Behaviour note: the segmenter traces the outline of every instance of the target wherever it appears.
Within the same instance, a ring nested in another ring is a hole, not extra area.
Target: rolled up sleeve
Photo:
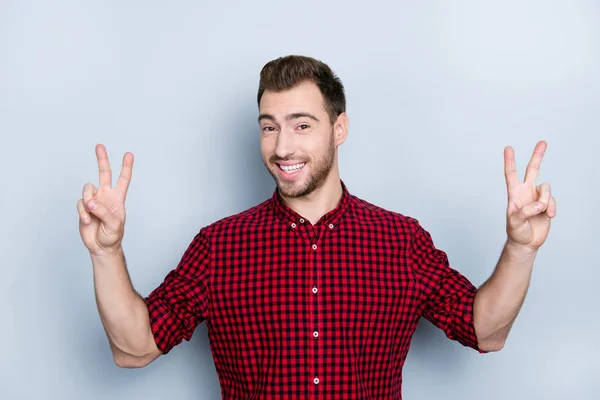
[[[210,248],[205,231],[201,230],[194,238],[183,255],[177,267],[169,272],[162,283],[144,299],[148,308],[151,328],[157,347],[166,355],[173,347],[181,343],[183,339],[190,340],[197,325],[209,317]]]
[[[412,244],[412,253],[411,258],[421,291],[422,299],[421,308],[423,316],[437,327],[444,331],[447,337],[460,343],[465,346],[475,349],[480,353],[487,353],[479,348],[474,325],[474,302],[477,289],[467,278],[454,269],[450,267],[447,255],[444,251],[437,249],[434,244],[431,235],[417,222],[415,226]]]

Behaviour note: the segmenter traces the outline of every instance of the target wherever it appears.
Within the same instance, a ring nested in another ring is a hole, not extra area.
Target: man
[[[443,330],[448,337],[482,353],[501,350],[523,302],[536,253],[548,235],[551,220],[556,214],[556,205],[548,184],[536,186],[536,177],[547,143],[538,142],[523,183],[518,181],[512,147],[504,151],[508,197],[507,216],[507,242],[492,276],[478,289],[449,265],[445,252],[435,248],[430,234],[413,218],[382,209],[350,194],[339,175],[337,150],[349,134],[343,85],[326,64],[308,57],[290,56],[268,62],[261,72],[258,96],[261,152],[265,165],[277,184],[272,197],[257,206],[204,227],[195,236],[177,266],[149,296],[141,297],[131,286],[121,245],[125,220],[124,202],[132,173],[133,155],[126,152],[117,185],[111,188],[111,171],[104,146],[96,146],[101,186],[86,185],[78,203],[81,236],[91,255],[98,308],[117,366],[142,367],[191,337],[197,324],[205,321],[224,399],[294,398],[401,399],[402,367],[421,315]]]

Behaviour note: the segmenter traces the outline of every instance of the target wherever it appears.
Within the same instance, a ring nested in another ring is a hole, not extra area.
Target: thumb
[[[105,224],[107,228],[116,231],[118,230],[119,221],[110,211],[105,205],[97,200],[90,200],[87,204],[88,210]]]

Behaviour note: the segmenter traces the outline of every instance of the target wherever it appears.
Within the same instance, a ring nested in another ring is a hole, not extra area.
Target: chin
[[[290,198],[296,198],[301,197],[306,195],[311,192],[306,190],[308,189],[306,182],[282,182],[278,180],[277,182],[277,186],[282,196]]]

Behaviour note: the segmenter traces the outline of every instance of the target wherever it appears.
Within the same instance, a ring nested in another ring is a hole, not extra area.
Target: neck
[[[335,163],[325,181],[323,185],[307,195],[297,198],[292,198],[282,197],[283,200],[289,207],[314,225],[321,217],[335,208],[339,202],[343,193],[337,163]]]

